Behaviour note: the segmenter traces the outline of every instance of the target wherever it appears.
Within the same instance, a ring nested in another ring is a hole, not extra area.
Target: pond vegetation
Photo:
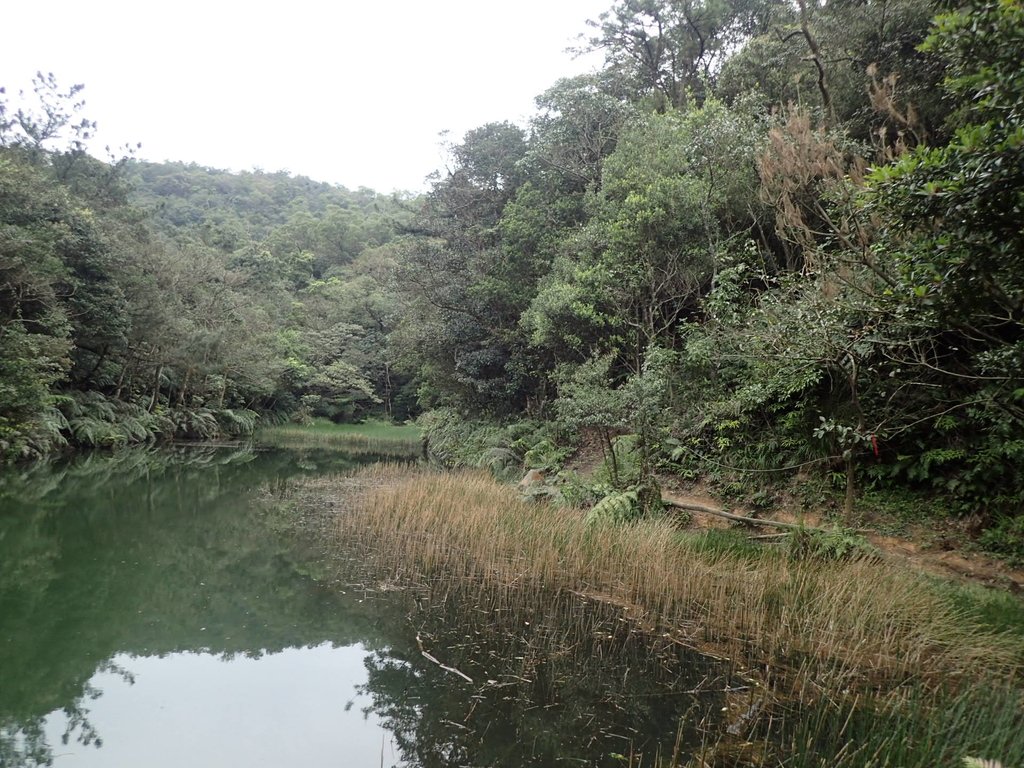
[[[260,429],[255,439],[262,445],[297,448],[312,447],[341,449],[349,453],[363,453],[400,456],[416,456],[425,452],[421,429],[414,424],[396,425],[385,421],[371,420],[356,424],[338,424],[322,419],[317,419],[305,424],[286,424]]]
[[[89,455],[61,465],[40,465],[3,476],[0,491],[0,667],[0,762],[6,767],[109,765],[118,760],[164,766],[180,750],[169,742],[159,756],[146,751],[178,735],[160,730],[169,712],[195,736],[189,763],[214,766],[226,743],[260,744],[297,710],[306,714],[287,741],[289,762],[333,760],[352,751],[366,728],[377,740],[362,762],[378,764],[382,737],[393,765],[422,766],[489,764],[506,768],[571,761],[610,767],[622,764],[613,754],[667,758],[698,742],[700,721],[719,722],[732,689],[750,685],[730,662],[705,655],[661,635],[635,631],[614,604],[560,592],[481,591],[478,581],[402,584],[381,571],[352,538],[344,548],[318,535],[347,500],[342,496],[311,508],[296,503],[300,478],[336,477],[375,457],[334,451],[183,448]],[[282,754],[278,746],[243,751],[253,765],[271,765],[270,756]],[[254,685],[283,697],[275,702],[243,701]],[[322,667],[321,682],[308,689],[283,680],[310,681],[309,670]],[[220,706],[250,713],[251,723],[216,713]],[[340,711],[347,702],[355,709],[351,718]]]
[[[308,479],[296,491],[300,506],[315,507],[326,499],[347,500],[330,518],[336,548],[360,552],[360,563],[388,585],[425,592],[424,603],[457,600],[484,607],[497,600],[516,616],[560,600],[598,606],[617,613],[620,629],[655,647],[668,645],[724,660],[732,678],[745,681],[725,707],[740,721],[709,720],[693,734],[693,719],[679,725],[688,733],[683,753],[659,752],[659,765],[950,765],[979,754],[1013,765],[1024,757],[1019,731],[1024,695],[1018,683],[1024,659],[1024,633],[994,631],[956,601],[932,582],[901,567],[860,555],[839,562],[761,550],[757,553],[707,545],[706,538],[683,533],[668,519],[646,519],[627,526],[589,523],[579,512],[521,501],[516,490],[496,484],[488,474],[372,467],[353,477]],[[569,612],[565,634],[592,632],[590,611]],[[491,608],[480,607],[482,614],[502,628]],[[637,766],[653,758],[634,754]],[[567,654],[577,644],[565,640]]]

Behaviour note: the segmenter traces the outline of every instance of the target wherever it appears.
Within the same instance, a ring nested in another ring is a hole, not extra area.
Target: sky
[[[289,171],[354,189],[363,186],[382,192],[425,190],[427,174],[445,167],[441,133],[456,142],[470,129],[492,121],[509,120],[523,125],[533,112],[533,99],[560,78],[595,69],[601,63],[598,53],[577,59],[566,51],[613,0],[392,0],[388,2],[303,0],[267,4],[218,0],[138,3],[110,0],[45,1],[8,3],[0,30],[0,83],[15,106],[19,89],[28,90],[35,71],[53,72],[62,86],[83,83],[84,115],[100,124],[92,153],[102,157],[104,145],[143,144],[137,156],[151,161],[182,160],[230,170]]]

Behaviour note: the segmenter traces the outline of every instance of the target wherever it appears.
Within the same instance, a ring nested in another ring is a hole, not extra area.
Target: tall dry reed
[[[358,492],[337,518],[335,535],[350,543],[358,542],[369,559],[395,576],[442,579],[483,579],[495,584],[529,583],[574,591],[618,604],[638,622],[674,635],[676,641],[769,667],[803,673],[787,676],[797,686],[820,686],[832,690],[897,682],[910,678],[948,681],[982,668],[993,674],[1010,674],[1019,670],[1019,648],[1009,639],[971,625],[918,576],[885,563],[862,560],[823,563],[791,560],[785,557],[743,558],[727,553],[711,553],[695,546],[667,520],[646,520],[630,526],[588,526],[577,512],[521,501],[515,489],[497,484],[484,472],[447,473],[376,466],[362,471],[355,479],[313,481],[316,495]]]

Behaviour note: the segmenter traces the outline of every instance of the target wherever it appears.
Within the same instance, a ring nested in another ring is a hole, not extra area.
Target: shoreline
[[[344,476],[300,483],[292,499],[328,551],[354,546],[390,587],[447,592],[467,583],[501,590],[528,601],[552,589],[615,608],[634,630],[727,662],[744,675],[764,711],[748,728],[756,730],[784,711],[810,712],[830,701],[816,728],[832,729],[839,712],[850,718],[869,710],[885,713],[908,728],[930,728],[969,699],[973,712],[1000,698],[1023,702],[1024,633],[993,632],[956,607],[925,578],[900,564],[868,559],[825,563],[789,562],[778,553],[738,555],[702,549],[689,533],[657,520],[634,525],[583,527],[580,512],[519,501],[515,490],[477,473],[383,466]],[[733,698],[749,700],[749,691]]]

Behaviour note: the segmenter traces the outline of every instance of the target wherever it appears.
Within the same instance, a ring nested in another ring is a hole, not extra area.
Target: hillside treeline
[[[355,192],[282,173],[228,173],[192,165],[137,162],[129,151],[100,162],[83,151],[92,123],[80,117],[79,85],[64,91],[51,76],[39,75],[29,106],[0,107],[0,457],[11,460],[41,456],[67,445],[108,447],[168,438],[202,439],[250,433],[259,420],[316,415],[352,419],[369,410],[393,411],[405,380],[392,371],[382,338],[390,331],[394,309],[378,294],[379,275],[391,268],[390,244],[401,212],[394,201],[364,189]]]
[[[151,434],[195,436],[248,429],[259,414],[350,419],[375,411],[403,419],[420,411],[443,451],[445,435],[476,440],[458,424],[487,423],[480,450],[555,465],[575,435],[593,436],[603,446],[613,486],[642,485],[658,465],[711,475],[741,493],[766,478],[813,477],[836,489],[849,515],[864,490],[924,492],[949,511],[977,516],[995,547],[1020,547],[1024,490],[1024,77],[1024,11],[1019,0],[995,0],[960,6],[923,0],[620,0],[587,28],[582,45],[606,55],[600,72],[559,80],[540,97],[530,124],[494,123],[471,130],[450,149],[449,165],[422,198],[396,200],[275,174],[228,174],[194,166],[91,159],[80,147],[91,126],[73,108],[76,95],[41,77],[39,114],[0,113],[0,382],[0,446],[7,457],[38,454],[64,441],[103,445]]]
[[[441,439],[466,414],[550,420],[603,441],[613,483],[622,484],[616,444],[634,467],[634,484],[665,462],[684,472],[713,475],[726,488],[749,493],[766,478],[811,477],[823,482],[850,516],[864,490],[927,492],[936,507],[995,524],[987,543],[997,548],[1021,547],[1020,499],[1024,497],[1024,100],[1024,10],[1018,1],[980,2],[957,8],[918,0],[784,3],[753,0],[621,0],[590,26],[588,46],[606,53],[606,67],[596,75],[561,80],[537,99],[538,113],[527,127],[494,123],[469,132],[453,150],[451,171],[433,185],[416,220],[418,238],[404,245],[395,286],[406,307],[391,340],[418,380],[421,404],[441,409],[430,422]],[[558,451],[532,450],[521,429],[508,431],[504,446],[541,463]]]

